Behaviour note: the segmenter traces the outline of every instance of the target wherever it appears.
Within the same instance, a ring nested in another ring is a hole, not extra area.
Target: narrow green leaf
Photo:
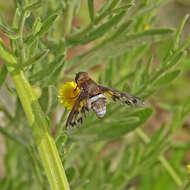
[[[126,11],[125,12],[131,7],[135,5],[133,3],[129,3],[129,4],[116,8],[112,10],[111,9],[111,13],[118,13],[122,11]]]
[[[167,37],[171,36],[173,34],[174,30],[170,29],[153,29],[129,35],[128,35],[124,32],[117,36],[113,39],[111,41],[107,39],[100,44],[99,44],[84,54],[79,57],[83,58],[79,61],[83,63],[84,64],[77,64],[80,66],[80,70],[81,69],[85,68],[86,69],[99,62],[112,57],[119,56],[123,54],[128,50],[134,47],[136,47],[145,44],[149,44],[162,40]]]
[[[183,19],[176,33],[176,34],[173,47],[174,51],[178,49],[181,36],[182,32],[183,29],[186,22],[189,17],[189,14],[187,14]]]
[[[128,145],[125,145],[125,147],[123,147],[122,155],[119,162],[118,163],[117,167],[118,171],[122,169],[127,165],[125,164],[130,162],[128,161],[133,159],[130,158],[131,154],[131,150]]]
[[[23,68],[28,66],[32,64],[34,64],[39,61],[43,59],[47,54],[49,50],[45,50],[41,52],[34,56],[28,60],[23,64],[22,65]]]
[[[88,33],[92,31],[91,30],[100,24],[102,22],[103,24],[106,20],[103,19],[107,19],[105,18],[109,16],[111,17],[107,20],[110,20],[115,14],[120,14],[122,11],[125,12],[125,16],[127,14],[127,10],[134,4],[130,3],[122,7],[117,8],[112,10],[109,10],[110,7],[112,3],[110,4],[109,4],[111,1],[109,3],[105,2],[107,3],[104,3],[108,5],[108,8],[107,5],[105,9],[102,13],[101,11],[97,13],[97,15],[94,19],[94,21],[89,24],[89,25],[75,33],[71,35],[67,38],[68,40],[69,41],[76,40]],[[115,1],[115,5],[114,6],[119,2],[121,1]]]
[[[113,10],[116,6],[117,8],[117,4],[118,6],[121,2],[121,0],[112,0],[112,2],[106,10],[106,11],[110,11]]]
[[[138,43],[143,44],[145,44],[149,42],[151,43],[157,41],[161,40],[162,39],[171,35],[174,31],[173,29],[151,29],[149,30],[148,30],[134,34],[128,35],[122,35],[120,38],[119,35],[117,39],[115,39],[116,44],[117,43],[123,43],[121,42],[125,43],[127,39],[128,40],[134,42],[130,44],[130,46],[135,44],[137,45]]]
[[[170,148],[171,144],[169,142],[168,143],[166,138],[166,142],[164,138],[163,142],[162,142],[158,145],[154,147],[154,150],[153,150],[148,154],[142,156],[141,165],[141,166],[144,170],[152,168],[157,162],[158,164],[158,158],[165,152]]]
[[[187,52],[183,50],[176,53],[176,54],[172,56],[171,60],[170,60],[168,64],[167,62],[167,69],[171,69],[172,67],[176,65],[180,62],[182,61],[180,60],[184,60],[182,59],[186,56]]]
[[[5,80],[7,75],[7,71],[8,72],[6,67],[5,64],[3,64],[0,69],[0,89]]]
[[[35,39],[29,44],[28,49],[28,57],[32,57],[36,55],[35,54],[38,49],[39,43],[39,39],[37,39],[39,38]]]
[[[159,149],[160,146],[165,142],[166,142],[167,138],[166,137],[166,129],[165,125],[163,125],[155,132],[150,141],[146,146],[146,148],[143,154],[143,160],[147,158],[145,157],[148,157],[155,152],[155,149]]]
[[[150,4],[150,6],[145,6],[145,7],[140,9],[138,12],[137,10],[133,16],[138,17],[145,15],[143,14],[147,14],[147,13],[152,11],[166,4],[171,1],[173,0],[165,0],[163,1],[159,1],[156,3]]]
[[[143,151],[141,144],[136,144],[134,147],[134,151],[133,158],[131,166],[132,173],[135,173],[138,168],[138,167],[140,163]]]
[[[20,145],[21,145],[26,148],[30,147],[29,146],[29,144],[25,144],[28,142],[26,142],[20,137],[12,134],[6,130],[7,129],[1,126],[0,127],[0,133],[4,135],[6,137],[10,139],[14,142],[19,144]]]
[[[171,134],[173,134],[183,126],[184,118],[182,117],[183,109],[182,107],[178,107],[174,110],[176,111],[173,113],[173,118],[170,129],[171,130]]]
[[[60,56],[58,57],[48,65],[49,66],[44,69],[41,69],[41,70],[30,77],[30,81],[33,83],[35,83],[35,82],[43,79],[50,76],[50,74],[56,70],[60,65],[61,64],[63,63],[64,56]]]
[[[72,168],[69,168],[65,171],[67,176],[68,181],[71,181],[76,175],[76,170],[73,166]]]
[[[11,85],[5,82],[6,87],[7,89],[10,93],[11,94],[16,97],[17,95],[16,89],[10,86]]]
[[[120,4],[121,0],[107,0],[104,4],[102,8],[98,11],[98,15],[101,15],[107,12],[109,12],[119,4]]]
[[[3,15],[0,15],[0,23],[4,26],[8,27],[7,24],[7,23]]]
[[[109,79],[113,77],[113,71],[114,59],[112,59],[108,61],[106,70],[105,71],[105,77],[103,78],[105,78],[104,82],[109,86],[113,86],[111,84],[112,81]]]
[[[64,153],[65,147],[68,137],[67,135],[63,134],[59,136],[56,140],[56,145],[59,151],[59,154],[65,156]]]
[[[4,25],[3,23],[0,23],[0,28],[1,32],[7,36],[11,39],[16,39],[20,36],[17,34],[17,31],[13,29],[12,28],[7,26],[8,25]]]
[[[123,33],[127,34],[129,29],[133,22],[133,20],[129,19],[131,20],[127,20],[121,24],[118,28],[110,37],[109,39],[108,37],[108,41],[112,41],[111,40],[116,38],[120,35],[122,34],[123,36]]]
[[[104,24],[103,24],[97,28],[93,30],[88,34],[77,40],[67,40],[67,44],[68,46],[71,45],[76,45],[89,43],[89,42],[94,40],[102,36],[109,31],[110,32],[111,32],[110,30],[120,22],[122,18],[125,14],[125,12],[120,12],[122,13],[118,14],[112,18]]]
[[[42,82],[42,87],[45,87],[51,85],[55,85],[58,78],[62,70],[64,65],[64,60],[65,62],[64,58],[63,58],[51,73],[48,77],[47,79]]]
[[[144,99],[148,99],[146,98],[154,94],[157,90],[158,89],[154,86],[149,87],[151,88],[145,89],[147,90],[143,93],[142,98]]]
[[[181,49],[181,51],[186,49],[190,44],[190,34],[182,44],[179,49],[180,51]]]
[[[56,19],[58,15],[59,14],[53,14],[51,15],[43,22],[39,32],[35,35],[40,36],[41,36],[45,33],[48,32],[48,31],[52,26]]]
[[[117,122],[113,122],[109,123],[100,122],[95,126],[91,126],[87,128],[80,128],[75,134],[71,135],[72,138],[77,140],[82,139],[88,137],[87,140],[91,139],[93,141],[110,139],[117,138],[133,130],[139,126],[146,122],[152,113],[152,109],[150,108],[144,108],[146,109],[136,111],[128,115],[128,120],[122,122],[118,120]],[[118,126],[118,121],[120,126],[119,128]],[[134,118],[135,119],[130,119],[130,118]]]
[[[150,68],[152,64],[153,58],[154,57],[150,57],[147,63],[145,69],[144,67],[144,71],[142,71],[142,73],[139,83],[140,84],[142,85],[139,85],[139,89],[136,91],[135,92],[136,96],[137,95],[141,93],[145,90],[147,85],[148,85],[150,78]]]
[[[0,37],[0,57],[8,63],[12,63],[15,64],[17,62],[15,57],[10,53],[8,49],[5,45],[2,39]]]
[[[21,14],[20,11],[19,7],[18,9],[17,7],[16,9],[13,20],[12,27],[14,28],[18,28],[19,19]]]
[[[113,1],[113,0],[110,1],[110,0],[106,0],[102,7],[101,8],[97,13],[99,15],[101,15],[104,11],[105,13],[105,9],[106,11],[110,5],[111,5],[111,1]]]
[[[159,103],[159,107],[170,112],[174,112],[178,109],[179,105],[176,105],[167,103],[163,102],[165,103]]]
[[[88,8],[91,21],[93,22],[94,18],[94,0],[88,0]]]
[[[177,70],[169,72],[165,74],[163,75],[165,76],[159,77],[161,78],[157,80],[154,85],[158,86],[167,84],[171,82],[180,74],[180,70]]]
[[[141,85],[141,81],[143,70],[142,66],[142,62],[141,59],[137,65],[136,64],[135,74],[135,78],[133,82],[133,87],[132,91],[133,95],[137,90],[138,92],[138,90],[142,84]]]
[[[32,3],[32,4],[27,6],[26,8],[25,6],[25,11],[32,11],[37,9],[41,7],[42,1],[40,0],[38,2]]]
[[[57,95],[57,91],[54,86],[50,85],[52,86],[48,86],[47,88],[43,88],[42,96],[41,96],[39,100],[40,102],[40,106],[41,104],[42,108],[46,114],[47,114],[51,113],[52,109],[56,106],[58,102],[57,99],[58,101]]]
[[[152,64],[153,60],[153,57],[151,56],[148,61],[144,70],[143,74],[142,79],[145,83],[149,80],[150,68]]]
[[[32,31],[33,35],[34,35],[39,32],[42,26],[41,20],[40,17],[37,17],[33,25]]]
[[[183,112],[182,116],[185,117],[190,111],[190,98],[188,98],[185,102],[184,106],[183,107]]]

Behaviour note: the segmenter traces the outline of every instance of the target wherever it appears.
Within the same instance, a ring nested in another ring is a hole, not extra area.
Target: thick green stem
[[[18,68],[8,67],[8,71],[10,72],[14,82],[17,92],[30,125],[32,126],[32,130],[36,141],[37,147],[39,151],[40,156],[52,190],[68,190],[70,189],[67,180],[64,169],[57,150],[55,143],[48,130],[48,123],[45,115],[41,109],[41,108],[31,86],[28,81],[23,71]]]

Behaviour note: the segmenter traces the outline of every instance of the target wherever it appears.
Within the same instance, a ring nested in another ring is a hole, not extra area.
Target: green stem
[[[159,155],[159,160],[171,176],[179,187],[182,187],[183,186],[183,182],[182,181],[175,171],[174,170],[172,166],[170,164],[165,158],[162,154],[160,157]]]
[[[19,23],[18,28],[19,38],[20,36],[19,40],[20,52],[21,64],[23,64],[25,59],[25,51],[23,41],[23,35],[24,25],[26,17],[26,11],[22,11],[22,12]]]
[[[21,15],[18,27],[19,32],[18,30],[19,36],[21,38],[19,38],[22,44],[23,42],[23,32],[26,15],[26,13],[24,10]]]
[[[182,187],[183,186],[183,182],[173,168],[170,164],[165,158],[163,155],[160,155],[158,158],[161,163],[170,175],[174,180],[178,186],[178,187]],[[150,141],[149,137],[139,128],[137,128],[136,131],[137,135],[143,140],[145,144],[148,144]]]
[[[32,126],[32,131],[34,135],[39,153],[49,181],[52,190],[68,190],[70,189],[67,180],[63,166],[56,147],[55,143],[48,130],[48,123],[46,117],[41,108],[28,80],[23,72],[23,71],[18,68],[10,67],[8,65],[8,71],[10,72],[14,82],[17,92],[30,125]]]
[[[68,113],[69,112],[65,109],[61,117],[61,119],[57,127],[56,133],[54,138],[55,138],[56,141],[59,137],[59,135],[60,137],[62,133],[63,135],[63,131],[66,129],[64,129],[65,125],[64,123],[66,116]]]
[[[67,9],[66,7],[65,11],[63,15],[64,16],[63,31],[63,35],[65,36],[69,34],[71,29],[73,14],[74,7],[75,1],[76,0],[69,0],[67,3]]]

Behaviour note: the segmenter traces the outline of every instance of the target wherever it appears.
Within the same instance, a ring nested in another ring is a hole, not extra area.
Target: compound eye
[[[79,78],[79,74],[76,74],[75,80],[76,84]]]

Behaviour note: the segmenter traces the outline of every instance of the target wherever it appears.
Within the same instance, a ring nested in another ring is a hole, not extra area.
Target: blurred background
[[[177,105],[181,103],[181,101],[189,97],[190,95],[190,53],[188,48],[188,54],[180,66],[181,70],[180,76],[169,85],[162,88],[149,99],[148,100],[148,104],[153,107],[154,107],[155,111],[152,116],[149,120],[145,125],[145,129],[148,135],[152,135],[160,127],[160,123],[165,123],[170,122],[171,118],[171,113],[165,109],[159,104],[164,103],[168,103],[172,105]],[[190,0],[175,0],[160,8],[155,17],[156,25],[162,27],[167,27],[177,28],[186,14],[190,13]],[[4,17],[9,25],[12,21],[13,17],[13,13],[15,12],[15,5],[13,0],[0,0],[0,15]],[[82,0],[82,2],[77,15],[73,20],[73,26],[84,26],[90,22],[88,14],[87,1]],[[174,142],[179,142],[190,143],[190,116],[185,121],[184,125],[181,129],[173,138]],[[0,134],[0,179],[6,176],[7,172],[5,168],[5,156],[7,152],[3,135]],[[158,65],[157,59],[159,60],[164,54],[166,50],[167,44],[170,43],[166,40],[163,42],[152,45],[152,54],[154,54],[154,65]],[[86,51],[93,46],[93,44],[89,44],[84,46],[78,46],[69,50],[67,55],[67,59],[70,60],[76,56]],[[0,91],[1,104],[9,104],[10,112],[14,104],[14,98],[11,103],[11,98],[7,96],[6,89],[4,86]],[[100,73],[103,67],[104,69],[105,63],[101,63],[90,68],[88,72],[93,76],[93,78],[97,79],[96,73]],[[188,19],[183,31],[182,39],[186,39],[186,38],[190,33],[190,19]],[[95,9],[99,10],[104,2],[103,0],[95,0]],[[183,158],[184,166],[190,162],[190,149],[186,154],[184,160]],[[7,37],[0,32],[0,35],[4,40],[9,48],[10,47],[9,40]],[[0,111],[0,125],[3,125],[3,115]],[[68,81],[72,79],[69,75],[65,80]],[[121,144],[113,143],[116,147]],[[0,64],[4,64],[1,60]]]

